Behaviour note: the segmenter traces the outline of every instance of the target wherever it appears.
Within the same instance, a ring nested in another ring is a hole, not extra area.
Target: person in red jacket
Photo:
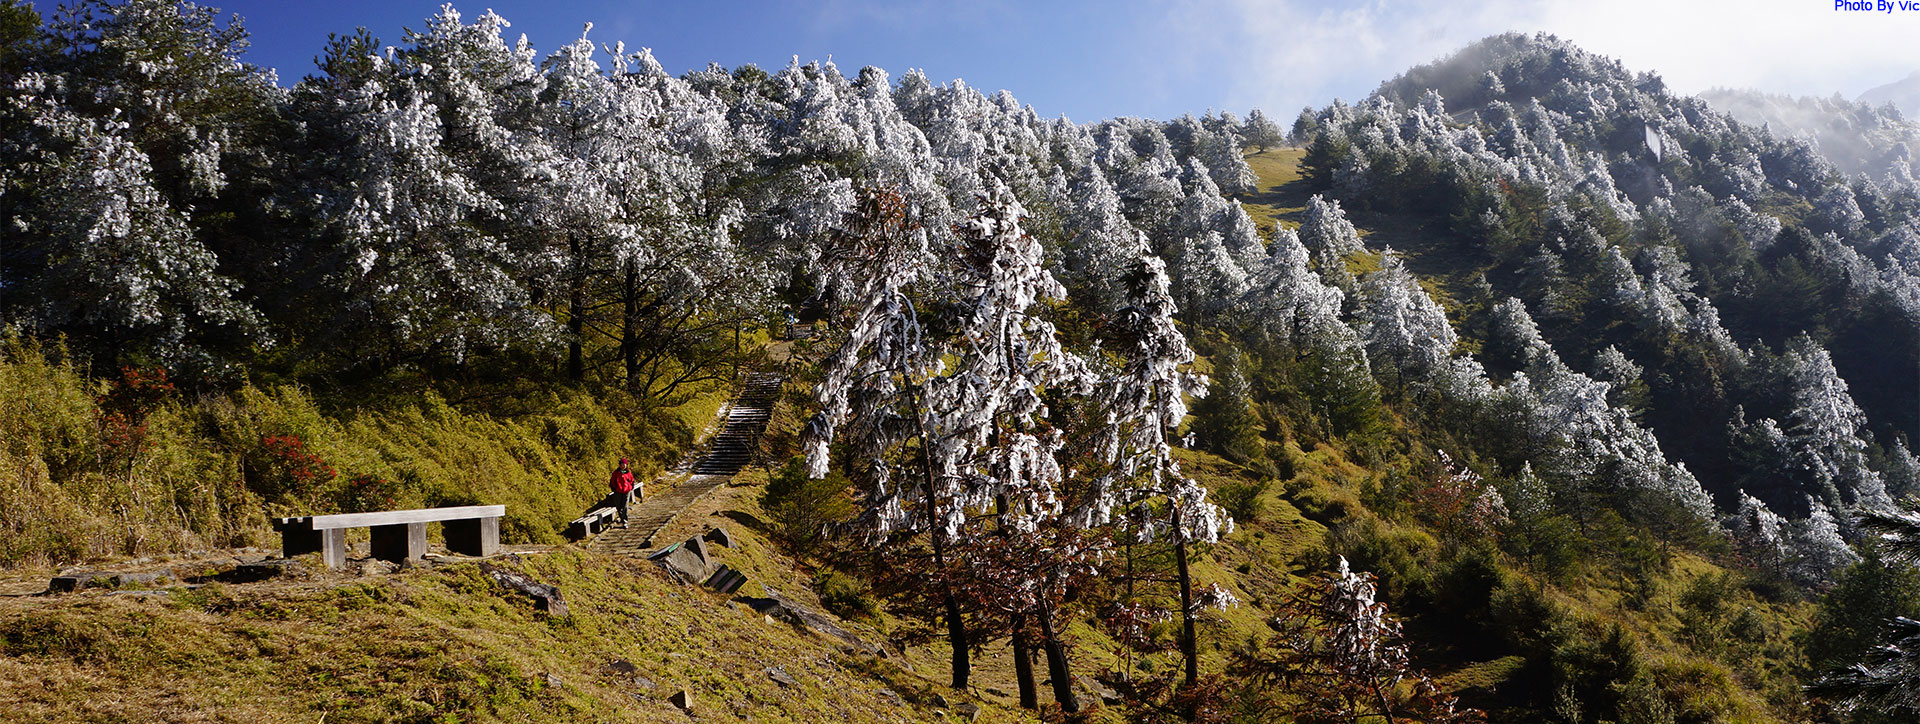
[[[609,485],[613,493],[614,503],[619,513],[621,527],[625,528],[628,522],[630,505],[637,487],[636,479],[629,469],[629,461],[625,458],[621,458],[617,469],[612,475]]]

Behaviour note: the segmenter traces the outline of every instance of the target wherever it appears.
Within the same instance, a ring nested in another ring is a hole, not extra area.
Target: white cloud
[[[1223,105],[1230,108],[1257,106],[1286,115],[1305,105],[1322,106],[1336,96],[1354,101],[1408,67],[1435,60],[1479,38],[1504,31],[1550,32],[1597,53],[1618,58],[1631,70],[1658,72],[1676,92],[1693,93],[1717,86],[1750,87],[1777,93],[1854,96],[1869,88],[1904,77],[1920,66],[1912,40],[1920,35],[1920,12],[1860,13],[1834,12],[1832,0],[1756,0],[1749,2],[1645,0],[1524,0],[1473,5],[1433,0],[1377,1],[1313,4],[1292,1],[1230,0],[1184,6],[1176,14],[1177,25],[1188,35],[1194,52],[1226,70],[1232,76]]]

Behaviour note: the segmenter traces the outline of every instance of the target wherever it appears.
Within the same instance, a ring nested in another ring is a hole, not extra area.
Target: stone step
[[[628,528],[610,530],[593,539],[591,548],[603,552],[622,555],[643,555],[650,552],[653,537],[672,522],[681,511],[724,483],[754,460],[758,442],[771,418],[772,407],[777,402],[784,379],[778,373],[750,373],[744,381],[743,389],[725,414],[725,424],[707,440],[707,452],[681,464],[677,469],[692,472],[691,476],[672,488],[640,501],[631,512],[631,522]],[[725,583],[737,587],[744,577],[737,581],[729,580]]]

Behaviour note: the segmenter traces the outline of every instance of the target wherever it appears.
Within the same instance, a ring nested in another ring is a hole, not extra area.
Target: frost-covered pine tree
[[[1171,249],[1169,269],[1174,281],[1175,294],[1181,306],[1192,314],[1210,316],[1219,312],[1246,290],[1246,275],[1217,232],[1207,231],[1198,236],[1185,239]]]
[[[1777,570],[1787,555],[1787,521],[1769,509],[1765,503],[1741,490],[1739,500],[1733,513],[1722,522],[1732,535],[1736,550],[1764,570]]]
[[[1266,338],[1284,345],[1305,349],[1320,348],[1328,350],[1352,346],[1353,334],[1340,319],[1343,292],[1325,283],[1309,269],[1309,252],[1292,229],[1278,229],[1264,259],[1251,270],[1248,291],[1238,302],[1237,313],[1246,324],[1262,331]]]
[[[1182,370],[1195,356],[1172,319],[1176,310],[1162,262],[1157,257],[1143,256],[1130,276],[1130,304],[1113,315],[1107,337],[1118,366],[1104,373],[1093,394],[1096,412],[1104,418],[1091,445],[1100,469],[1091,482],[1091,491],[1069,515],[1083,527],[1125,520],[1125,539],[1142,543],[1163,537],[1174,544],[1183,622],[1181,649],[1186,660],[1186,684],[1197,681],[1197,615],[1188,557],[1190,542],[1212,542],[1231,530],[1232,522],[1218,506],[1208,502],[1206,489],[1179,470],[1168,436],[1187,414],[1185,397],[1205,394],[1206,379]]]
[[[1347,256],[1363,252],[1365,248],[1356,229],[1346,218],[1337,201],[1329,201],[1317,195],[1310,199],[1301,225],[1298,230],[1301,241],[1311,253],[1315,270],[1333,286],[1351,295],[1357,290],[1357,284],[1345,261]]]
[[[51,13],[46,27],[49,53],[35,61],[41,70],[61,77],[71,107],[83,115],[122,123],[121,135],[148,156],[154,189],[174,208],[186,213],[195,202],[204,205],[225,190],[232,172],[258,172],[265,161],[258,152],[271,126],[264,122],[286,95],[276,86],[272,71],[245,63],[242,57],[250,41],[243,23],[237,17],[222,25],[218,9],[164,0],[84,0],[66,4]]]
[[[1864,413],[1855,403],[1833,365],[1829,352],[1805,336],[1790,341],[1780,364],[1791,402],[1784,428],[1798,464],[1808,477],[1809,492],[1826,503],[1884,510],[1892,506],[1879,473],[1867,468],[1865,456],[1867,445]]]
[[[1920,460],[1908,448],[1904,439],[1896,439],[1887,453],[1887,465],[1884,476],[1889,495],[1901,501],[1920,495]]]
[[[1076,182],[1072,194],[1073,208],[1068,217],[1068,226],[1072,234],[1062,252],[1062,280],[1078,297],[1102,308],[1120,306],[1125,294],[1125,275],[1131,262],[1149,251],[1147,242],[1125,217],[1121,200],[1104,173],[1090,165]]]
[[[273,342],[240,279],[272,274],[265,259],[220,259],[221,241],[246,250],[269,245],[272,234],[237,218],[254,200],[229,187],[236,175],[254,183],[271,171],[259,148],[284,97],[269,72],[241,61],[248,34],[238,20],[222,25],[215,9],[158,0],[84,1],[49,10],[45,25],[13,28],[26,34],[9,38],[0,98],[0,204],[8,230],[0,263],[0,286],[7,289],[0,314],[41,334],[74,333],[74,342],[108,365],[128,355],[149,354],[181,376],[229,373],[231,360],[252,347]],[[30,8],[14,7],[17,19],[39,18]]]
[[[630,92],[602,73],[593,43],[584,36],[554,53],[544,64],[546,87],[535,119],[544,143],[553,150],[552,175],[536,219],[552,232],[553,269],[547,271],[566,292],[567,376],[576,382],[584,377],[586,362],[584,355],[594,280],[621,272],[642,243],[642,223],[629,209],[626,182],[644,168],[634,162],[642,150],[634,129],[644,128],[649,115],[641,94]]]
[[[393,48],[379,54],[369,36],[335,39],[321,63],[323,76],[311,77],[295,89],[291,112],[302,124],[303,187],[289,191],[290,202],[317,216],[319,237],[299,263],[323,278],[323,293],[313,301],[336,315],[328,328],[346,331],[336,342],[347,357],[376,365],[416,356],[463,357],[469,350],[553,338],[558,330],[552,319],[533,304],[525,283],[548,257],[526,253],[524,227],[510,229],[503,202],[488,191],[531,167],[520,133],[502,126],[489,89],[533,81],[530,51],[511,49],[498,36],[506,21],[488,13],[469,26],[448,6],[405,51]],[[458,64],[437,67],[427,58]],[[456,128],[474,137],[454,137]]]
[[[1809,514],[1807,518],[1788,522],[1785,533],[1788,556],[1786,563],[1788,573],[1806,585],[1817,585],[1830,580],[1834,572],[1859,560],[1842,536],[1839,524],[1825,505],[1808,496]]]
[[[1206,165],[1220,191],[1225,194],[1250,194],[1257,191],[1258,179],[1242,154],[1238,136],[1230,132],[1207,132],[1198,137],[1194,157]]]
[[[1259,108],[1250,111],[1246,123],[1246,141],[1263,152],[1269,148],[1278,147],[1285,143],[1286,132]]]
[[[1409,382],[1419,382],[1427,379],[1441,368],[1458,339],[1441,308],[1421,287],[1396,254],[1389,248],[1383,254],[1381,269],[1368,274],[1360,284],[1358,307],[1355,312],[1356,325],[1375,370],[1381,372],[1391,370],[1395,389],[1405,390]]]
[[[0,157],[8,168],[0,194],[6,205],[9,239],[1,267],[5,317],[46,335],[75,330],[111,344],[100,351],[110,360],[129,353],[152,353],[175,371],[218,372],[222,366],[220,346],[263,341],[260,315],[239,297],[239,282],[220,272],[218,258],[194,236],[187,216],[171,207],[154,185],[154,170],[147,155],[126,137],[126,122],[85,118],[63,102],[60,78],[32,72],[19,80],[6,102],[6,111],[25,118],[21,133],[0,142]]]
[[[1019,227],[1023,209],[1007,187],[990,178],[978,210],[957,231],[958,246],[942,251],[935,276],[922,275],[925,235],[916,233],[902,197],[888,192],[872,192],[861,213],[850,220],[831,279],[842,307],[856,316],[844,342],[827,360],[816,392],[821,406],[803,433],[812,475],[825,474],[830,443],[844,442],[865,495],[865,529],[876,541],[897,533],[925,534],[933,555],[931,582],[941,600],[953,655],[953,685],[964,688],[970,672],[968,633],[948,576],[966,562],[949,559],[948,548],[971,531],[970,518],[995,508],[1000,529],[1023,536],[1061,513],[1063,472],[1055,456],[1063,441],[1059,432],[1042,424],[1048,413],[1040,392],[1049,389],[1069,392],[1084,385],[1084,367],[1061,346],[1052,326],[1032,313],[1043,300],[1063,298],[1065,291],[1044,267],[1041,245]],[[934,338],[921,319],[936,313],[945,318]]]

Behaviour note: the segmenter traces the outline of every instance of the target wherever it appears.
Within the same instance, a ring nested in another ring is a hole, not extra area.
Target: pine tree
[[[1382,269],[1368,274],[1361,284],[1357,327],[1376,371],[1392,370],[1395,390],[1404,391],[1409,383],[1426,380],[1439,371],[1458,339],[1439,306],[1420,286],[1396,254],[1388,248],[1383,255]]]
[[[20,80],[6,110],[25,116],[24,134],[0,142],[0,156],[11,171],[0,190],[10,206],[7,222],[15,234],[4,257],[5,316],[38,333],[80,332],[98,343],[108,362],[148,353],[171,368],[205,373],[222,371],[223,353],[233,345],[262,340],[260,315],[239,298],[239,282],[220,272],[218,258],[195,237],[187,216],[171,207],[154,185],[154,171],[147,156],[126,135],[127,122],[85,118],[63,102],[60,79],[33,72]]]
[[[1214,369],[1207,394],[1193,406],[1194,421],[1191,430],[1203,448],[1239,463],[1252,464],[1265,459],[1264,442],[1260,435],[1260,422],[1253,410],[1252,390],[1244,368],[1247,364],[1246,355],[1236,348],[1230,348],[1214,355]]]
[[[1131,276],[1130,305],[1114,315],[1107,332],[1120,367],[1104,377],[1094,391],[1094,403],[1105,420],[1091,445],[1102,472],[1092,480],[1091,492],[1069,516],[1081,526],[1105,525],[1118,517],[1126,522],[1125,539],[1142,544],[1163,537],[1174,543],[1183,630],[1180,646],[1186,665],[1184,683],[1191,687],[1198,679],[1197,614],[1189,560],[1189,544],[1214,541],[1231,530],[1232,522],[1218,507],[1207,501],[1207,490],[1179,470],[1166,435],[1187,415],[1185,396],[1205,394],[1205,380],[1179,369],[1193,360],[1194,354],[1173,322],[1174,306],[1163,265],[1156,257],[1144,257]]]
[[[1285,143],[1285,132],[1260,109],[1256,108],[1249,112],[1246,123],[1246,141],[1263,152],[1269,148],[1278,147]]]
[[[1346,265],[1346,257],[1366,251],[1357,231],[1346,218],[1337,201],[1328,201],[1317,195],[1310,199],[1298,233],[1301,241],[1313,255],[1313,267],[1331,285],[1352,296],[1357,289],[1356,281]]]
[[[318,277],[311,306],[330,316],[314,320],[314,327],[337,331],[327,342],[350,364],[380,365],[417,358],[461,359],[471,351],[526,341],[540,343],[558,336],[553,319],[534,306],[526,284],[546,255],[524,253],[527,239],[502,216],[507,205],[488,191],[526,168],[520,133],[500,126],[508,105],[494,105],[490,90],[518,83],[531,85],[534,71],[529,53],[508,49],[498,34],[505,22],[491,13],[469,26],[449,7],[431,21],[428,32],[414,34],[406,52],[353,57],[370,49],[370,40],[336,39],[322,65],[328,77],[307,79],[294,92],[293,115],[304,123],[304,134],[295,141],[305,161],[305,187],[289,193],[290,202],[319,218],[318,237],[295,262]],[[457,63],[437,71],[429,59]]]

